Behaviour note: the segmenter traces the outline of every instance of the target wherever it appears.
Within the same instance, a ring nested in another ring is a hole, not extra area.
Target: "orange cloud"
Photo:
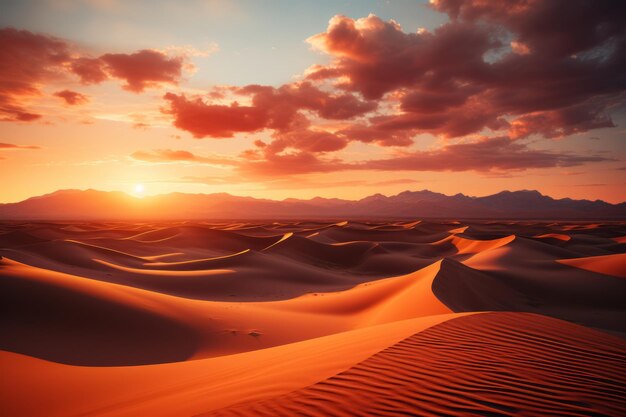
[[[19,145],[7,143],[0,143],[0,150],[19,150],[23,149],[28,150],[35,150],[42,149],[38,146],[32,145]]]
[[[334,158],[317,157],[313,152],[300,151],[287,154],[265,154],[263,159],[249,158],[239,167],[242,172],[253,177],[257,176],[266,177],[286,175],[356,170],[405,171],[471,171],[487,173],[491,172],[520,171],[536,168],[567,167],[583,165],[584,163],[610,161],[614,160],[598,155],[581,155],[569,153],[563,153],[533,149],[522,143],[506,137],[485,137],[473,142],[446,145],[436,150],[405,152],[390,158],[368,160],[350,163]]]
[[[69,52],[67,44],[59,39],[12,28],[0,29],[0,93],[0,121],[16,121],[27,122],[39,119],[42,115],[27,110],[28,102],[33,98],[41,95],[40,85],[49,79],[57,77],[63,63],[69,59]]]
[[[84,84],[98,84],[108,79],[108,75],[105,71],[104,62],[97,58],[81,57],[72,60],[70,64],[70,70],[81,79]]]
[[[185,95],[178,95],[168,92],[164,97],[169,103],[169,107],[163,111],[174,116],[174,126],[191,133],[197,138],[208,137],[230,137],[239,132],[253,132],[265,128],[267,121],[265,110],[249,106],[239,106],[236,102],[229,106],[206,104],[199,98],[188,99]]]
[[[12,28],[2,28],[0,32],[0,105],[0,121],[14,121],[29,122],[39,119],[43,115],[27,110],[32,100],[42,95],[41,87],[63,80],[70,74],[76,75],[86,84],[99,83],[109,79],[118,79],[124,81],[123,88],[133,92],[140,92],[149,87],[157,87],[164,83],[177,84],[182,72],[184,58],[180,56],[171,58],[159,51],[143,50],[130,54],[105,54],[97,58],[81,56],[66,41],[50,36]],[[62,91],[60,96],[69,104],[78,104],[82,101],[81,97]]]
[[[206,103],[201,97],[188,98],[184,95],[168,93],[164,96],[169,105],[163,112],[174,116],[174,126],[192,133],[196,138],[209,137],[231,137],[238,132],[253,132],[265,129],[271,129],[281,132],[287,132],[297,129],[303,129],[310,125],[309,119],[301,112],[305,110],[315,112],[319,117],[334,120],[347,120],[366,114],[376,108],[376,103],[363,101],[351,94],[333,94],[320,90],[309,82],[286,84],[278,88],[268,86],[252,85],[233,89],[237,94],[250,97],[252,104],[245,106],[235,102],[228,105]]]
[[[237,161],[227,157],[217,155],[211,156],[200,156],[184,150],[159,149],[151,152],[145,151],[137,151],[131,154],[131,158],[140,161],[154,163],[197,162],[198,163],[220,165],[237,165]]]
[[[392,171],[475,171],[479,172],[500,171],[521,171],[534,168],[567,167],[576,166],[591,162],[609,161],[612,159],[597,155],[582,155],[533,149],[522,143],[506,137],[494,137],[490,138],[483,138],[474,142],[453,144],[431,151],[421,151],[404,154],[393,158],[367,161],[357,164],[360,169],[368,169]]]
[[[79,76],[83,84],[96,84],[112,78],[120,79],[125,82],[122,88],[137,93],[141,92],[150,87],[157,87],[163,84],[177,84],[182,74],[184,60],[181,56],[170,58],[162,52],[154,50],[143,50],[130,54],[105,54],[97,58],[84,57],[73,60],[70,65],[71,72]]]
[[[55,94],[53,95],[62,99],[69,105],[78,105],[83,104],[89,101],[88,97],[80,93],[74,91],[68,90],[64,90],[53,93]]]
[[[100,82],[101,73],[105,73],[111,78],[116,78],[124,81],[123,89],[138,93],[149,87],[157,87],[161,84],[177,84],[182,74],[183,57],[176,57],[170,58],[162,52],[151,50],[143,50],[130,54],[105,54],[98,58],[95,64],[93,60],[90,65],[94,73],[87,73],[88,77],[81,77],[82,81],[87,83]]]

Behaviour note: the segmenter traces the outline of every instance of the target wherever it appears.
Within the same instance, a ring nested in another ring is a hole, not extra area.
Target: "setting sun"
[[[143,184],[136,184],[134,187],[134,193],[137,194],[142,194],[144,192],[144,188],[145,189]]]

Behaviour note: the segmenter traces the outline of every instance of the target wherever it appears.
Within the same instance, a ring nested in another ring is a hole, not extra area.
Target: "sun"
[[[134,187],[134,193],[139,195],[143,193],[145,188],[143,184],[136,184]]]

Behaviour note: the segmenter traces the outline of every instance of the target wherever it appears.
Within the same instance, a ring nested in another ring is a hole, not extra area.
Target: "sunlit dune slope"
[[[626,341],[582,327],[542,316],[520,313],[488,313],[449,320],[411,336],[337,375],[306,388],[265,400],[245,403],[199,416],[315,416],[338,415],[387,416],[403,414],[431,416],[452,415],[492,415],[505,416],[528,415],[594,415],[621,416],[626,408]]]
[[[242,401],[269,398],[291,392],[323,380],[347,369],[359,362],[417,332],[463,314],[447,314],[395,322],[250,352],[208,359],[147,366],[119,367],[84,367],[63,365],[13,353],[0,351],[0,361],[3,371],[0,408],[4,415],[26,417],[64,417],[69,415],[118,416],[128,417],[142,415],[161,417],[198,414],[209,410],[222,408]]]
[[[626,278],[626,254],[614,254],[610,255],[596,256],[591,257],[571,259],[563,259],[558,261],[560,263],[595,272],[602,274],[611,275]]]

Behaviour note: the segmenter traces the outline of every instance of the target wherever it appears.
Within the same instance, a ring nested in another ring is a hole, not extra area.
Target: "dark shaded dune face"
[[[161,363],[187,360],[195,351],[198,339],[197,335],[183,324],[142,307],[63,286],[20,277],[1,275],[0,280],[0,303],[2,312],[0,316],[0,350],[15,352],[55,362],[84,366],[122,366]]]
[[[325,416],[329,415],[390,416],[404,415],[445,416],[622,416],[626,407],[626,341],[576,325],[543,316],[523,313],[485,313],[453,319],[416,334],[331,378],[295,392],[265,400],[245,403],[200,416]]]
[[[79,224],[39,223],[21,224],[12,225],[14,229],[26,234],[41,241],[46,241],[62,239],[99,238],[123,238],[138,234],[137,228],[146,226],[139,226],[127,223],[119,224],[101,224],[97,223]],[[0,228],[6,231],[11,231],[11,225],[4,225]]]
[[[428,227],[422,224],[408,227],[377,228],[372,225],[365,227],[357,227],[349,222],[346,226],[329,228],[320,232],[323,236],[336,241],[359,241],[392,242],[428,243],[437,241],[448,236],[448,231],[458,228],[454,225],[431,225]]]
[[[609,239],[626,234],[626,224],[623,222],[606,222],[601,224],[585,222],[503,222],[499,221],[497,222],[464,222],[463,224],[469,226],[465,233],[470,237],[480,239],[488,239],[500,237],[509,234],[513,234],[524,237],[533,237],[552,234],[571,237],[576,236],[585,236],[597,238]]]
[[[626,252],[626,244],[617,242],[613,238],[584,235],[582,234],[578,234],[562,245],[572,251],[574,251],[589,256],[599,256],[614,253]]]
[[[27,232],[22,231],[18,230],[11,230],[0,234],[0,247],[7,248],[19,248],[19,247],[38,243],[47,241],[47,239],[41,238]]]
[[[141,258],[128,253],[75,241],[59,240],[61,241],[44,242],[17,249],[9,249],[0,250],[0,254],[19,262],[40,268],[61,272],[69,272],[74,275],[97,279],[108,274],[111,282],[118,283],[122,281],[121,277],[111,275],[96,259],[103,259],[128,265],[141,266],[145,261]]]
[[[256,227],[243,226],[236,229],[238,233],[247,234],[263,234],[280,232],[285,233],[291,232],[295,234],[310,234],[313,232],[317,232],[336,227],[343,227],[345,222],[333,222],[329,223],[321,222],[292,222],[294,223],[278,224],[280,223],[267,224]]]
[[[209,227],[195,226],[183,226],[181,227],[175,227],[159,229],[142,233],[128,238],[130,240],[148,243],[157,243],[162,246],[185,248],[186,247],[196,247],[216,249],[236,252],[247,249],[251,249],[260,250],[275,242],[281,235],[263,237],[243,235],[231,230],[220,230]]]
[[[324,259],[315,265],[310,262],[316,255],[300,256],[294,253],[289,256],[280,256],[271,252],[245,251],[226,256],[203,258],[192,261],[168,261],[141,259],[129,254],[77,243],[62,241],[32,245],[26,250],[16,251],[11,249],[0,251],[6,257],[30,265],[60,272],[69,272],[79,276],[177,296],[201,300],[232,300],[235,296],[242,301],[284,299],[319,290],[332,291],[350,288],[360,282],[358,277],[342,272],[332,259]],[[298,258],[303,262],[293,262]]]
[[[343,243],[329,244],[320,243],[300,236],[288,236],[286,239],[266,249],[265,252],[269,254],[277,254],[302,261],[312,263],[318,265],[325,265],[329,267],[349,267],[357,265],[361,262],[368,256],[372,256],[378,253],[384,253],[377,243],[365,241],[352,241]]]
[[[624,298],[626,294],[626,282],[621,278],[596,274],[578,269],[563,267],[555,262],[541,264],[537,269],[514,272],[504,270],[488,271],[480,271],[464,265],[451,259],[444,259],[440,270],[433,282],[432,291],[438,299],[455,312],[486,311],[518,311],[539,313],[616,333],[626,333],[626,312],[624,308]]]
[[[429,258],[416,255],[399,254],[391,252],[389,253],[382,253],[375,256],[367,256],[363,261],[351,268],[351,273],[357,274],[363,277],[367,277],[386,276],[394,276],[403,275],[427,267],[433,263],[433,258]]]
[[[445,259],[442,263],[439,272],[433,281],[432,286],[433,292],[437,298],[452,310],[458,312],[481,311],[505,311],[515,309],[533,308],[532,302],[521,290],[517,290],[507,282],[491,275],[465,266],[453,260]]]

